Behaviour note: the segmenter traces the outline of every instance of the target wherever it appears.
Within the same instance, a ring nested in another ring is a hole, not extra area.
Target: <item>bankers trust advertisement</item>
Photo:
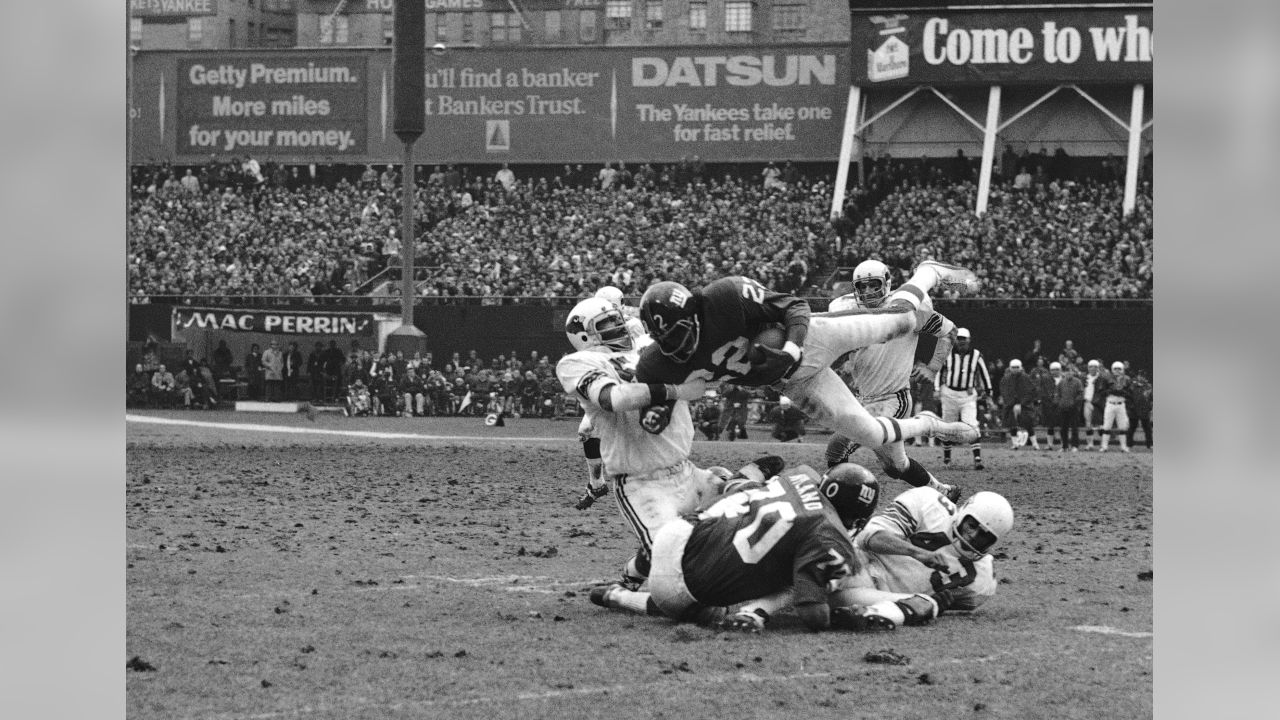
[[[854,52],[854,82],[861,85],[974,84],[1036,84],[1054,82],[1152,82],[1154,38],[1150,6],[1081,10],[1037,9],[1033,11],[984,12],[909,10],[871,14],[853,14],[851,35]],[[865,62],[859,62],[858,53],[865,55]]]
[[[424,71],[426,131],[413,148],[417,162],[533,162],[672,161],[696,155],[706,161],[783,160],[828,160],[837,156],[852,63],[847,45],[797,45],[784,47],[721,46],[701,48],[476,49],[459,49],[428,56]],[[207,158],[211,154],[249,155],[260,159],[398,162],[403,147],[392,132],[393,69],[391,51],[368,50],[346,52],[301,50],[272,53],[141,53],[137,63],[134,102],[135,157]]]

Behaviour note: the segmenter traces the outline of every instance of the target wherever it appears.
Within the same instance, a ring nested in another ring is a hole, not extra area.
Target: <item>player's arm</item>
[[[603,411],[616,413],[636,410],[679,400],[691,400],[702,396],[706,388],[706,381],[698,377],[677,385],[664,383],[622,383],[602,368],[580,359],[566,358],[556,368],[562,388]]]
[[[956,337],[957,327],[954,322],[939,313],[935,312],[925,324],[920,332],[934,335],[937,339],[933,355],[927,365],[929,371],[935,379],[942,368],[950,355]]]
[[[933,569],[947,571],[950,566],[944,555],[936,551],[930,551],[916,546],[904,537],[888,529],[868,527],[860,537],[863,547],[869,552],[880,555],[900,555],[909,557]]]
[[[738,298],[746,328],[757,328],[768,323],[780,323],[785,327],[786,339],[781,349],[776,349],[757,344],[754,349],[760,354],[761,360],[753,364],[747,378],[752,380],[751,384],[770,384],[788,376],[799,367],[810,322],[811,310],[807,301],[794,295],[772,291],[752,279],[741,277],[733,279],[741,286]]]

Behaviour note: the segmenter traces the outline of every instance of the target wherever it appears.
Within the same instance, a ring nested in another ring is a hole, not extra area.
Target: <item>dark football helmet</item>
[[[640,304],[640,318],[650,336],[664,355],[679,363],[684,363],[691,359],[697,348],[700,335],[700,323],[696,298],[690,290],[678,282],[664,281],[650,286],[643,295]]]
[[[845,462],[832,467],[823,475],[818,489],[833,505],[847,530],[860,530],[876,509],[880,493],[879,483],[871,472],[859,464]]]

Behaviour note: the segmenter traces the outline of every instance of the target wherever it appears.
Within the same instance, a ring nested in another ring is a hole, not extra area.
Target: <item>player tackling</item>
[[[706,383],[698,380],[682,384],[642,384],[631,382],[637,362],[635,343],[617,306],[601,298],[589,298],[578,303],[569,313],[565,332],[575,350],[557,362],[556,374],[565,392],[577,394],[597,438],[604,476],[611,480],[617,506],[642,545],[638,553],[625,564],[623,582],[635,588],[647,578],[654,530],[717,494],[722,479],[688,461],[694,430],[687,401],[702,396]]]

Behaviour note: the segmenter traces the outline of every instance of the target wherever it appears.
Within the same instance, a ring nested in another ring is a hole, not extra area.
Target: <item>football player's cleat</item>
[[[649,335],[662,353],[678,363],[688,362],[696,351],[700,337],[700,323],[696,299],[688,288],[676,282],[664,281],[650,286],[640,300],[640,318]]]
[[[859,305],[865,307],[879,307],[888,296],[891,288],[889,268],[883,263],[877,260],[871,259],[862,262],[854,268],[852,278],[854,293]]]
[[[997,493],[988,491],[981,491],[973,495],[960,506],[953,518],[952,532],[955,538],[953,545],[962,556],[972,560],[977,560],[989,552],[1013,527],[1014,519],[1012,508],[1006,499]]]
[[[763,632],[768,616],[762,611],[750,611],[743,610],[728,615],[719,622],[719,629],[757,634]]]
[[[614,583],[601,585],[591,588],[589,598],[592,603],[602,607],[613,609],[617,609],[619,606],[613,596],[618,591],[624,589],[620,584]]]
[[[626,326],[625,319],[616,306],[604,299],[593,297],[581,301],[570,311],[565,324],[565,332],[575,350],[580,351],[595,347],[603,347],[615,350],[630,350],[633,346],[633,339]]]
[[[873,474],[865,468],[855,463],[841,463],[831,468],[822,476],[818,491],[825,496],[835,509],[846,529],[850,530],[864,523],[875,511],[880,492],[880,486]]]
[[[979,435],[978,429],[966,423],[958,421],[954,422],[945,422],[937,415],[930,411],[922,411],[914,417],[928,419],[930,427],[926,434],[927,437],[933,437],[943,441],[959,444],[970,444],[977,440]]]
[[[939,262],[934,260],[927,260],[917,265],[916,272],[926,268],[933,271],[937,279],[934,288],[941,288],[963,293],[976,291],[980,286],[980,281],[972,271],[962,267]]]
[[[889,631],[895,630],[899,622],[895,619],[901,616],[901,612],[891,603],[882,602],[871,606],[853,606],[839,607],[832,609],[830,619],[832,629],[860,632]],[[887,611],[883,608],[874,609],[886,604],[891,610]]]

